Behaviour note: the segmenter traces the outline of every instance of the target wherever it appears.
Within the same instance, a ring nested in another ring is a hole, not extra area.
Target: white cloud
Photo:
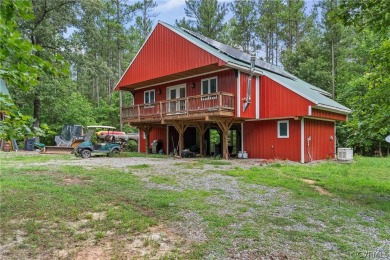
[[[159,12],[164,12],[171,11],[178,8],[183,7],[184,7],[185,3],[185,0],[156,0],[156,1],[158,5],[156,8],[156,11]]]

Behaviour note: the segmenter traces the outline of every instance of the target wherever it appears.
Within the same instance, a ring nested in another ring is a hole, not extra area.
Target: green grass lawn
[[[135,254],[129,246],[148,249],[144,258],[185,259],[220,258],[235,257],[242,258],[279,257],[320,259],[325,258],[360,259],[362,252],[371,252],[383,249],[382,255],[390,256],[388,245],[390,234],[390,159],[356,157],[355,162],[348,164],[329,162],[307,165],[279,163],[265,167],[257,166],[247,169],[234,166],[230,161],[198,159],[171,164],[175,169],[175,174],[164,174],[159,167],[143,163],[122,168],[113,168],[94,166],[62,165],[62,162],[79,162],[74,156],[37,155],[25,156],[0,153],[0,220],[2,257],[13,259],[28,258],[72,258],[80,255],[85,248],[93,249],[110,248],[102,258],[119,259]],[[153,236],[142,236],[152,230],[165,234],[156,240]],[[163,228],[181,226],[180,232],[169,232]],[[329,193],[322,196],[315,187],[319,187]],[[202,231],[202,236],[196,235],[191,239],[191,233]],[[137,160],[138,153],[131,153],[131,160]],[[207,186],[218,180],[222,185]],[[149,160],[171,160],[153,157]],[[311,184],[305,183],[303,179],[315,181]],[[192,171],[202,171],[197,174],[188,174]],[[197,236],[205,239],[193,239]]]

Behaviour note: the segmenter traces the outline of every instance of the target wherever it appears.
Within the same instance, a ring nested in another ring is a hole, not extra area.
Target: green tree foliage
[[[280,52],[281,45],[282,31],[282,14],[284,6],[282,0],[259,0],[257,5],[257,9],[259,13],[260,17],[257,26],[256,30],[256,34],[262,44],[265,55],[265,61],[266,61],[272,64],[277,64],[279,60],[278,56]]]
[[[0,78],[3,78],[7,82],[9,86],[15,86],[24,90],[26,90],[30,87],[36,85],[38,82],[38,78],[42,71],[48,71],[52,69],[51,64],[37,55],[37,53],[43,49],[41,47],[28,41],[19,30],[17,20],[25,20],[25,24],[31,22],[34,18],[31,2],[26,0],[13,1],[11,0],[4,0],[0,2]]]
[[[39,136],[43,136],[51,132],[46,124],[42,124],[40,128],[35,127],[31,128],[30,126],[33,121],[32,117],[22,114],[8,95],[0,94],[0,110],[4,115],[4,120],[0,120],[0,140],[22,139],[26,137]]]
[[[363,29],[369,28],[375,32],[383,34],[388,34],[390,26],[390,5],[388,0],[367,0],[363,1],[349,0],[340,0],[340,9],[335,14],[334,18],[342,20],[345,25],[351,25],[355,27],[360,30],[365,30]]]
[[[346,25],[352,26],[364,36],[363,40],[360,45],[360,49],[365,49],[365,64],[363,72],[357,77],[349,82],[348,87],[345,92],[346,100],[351,106],[353,110],[349,120],[343,129],[343,134],[346,136],[347,144],[361,149],[362,152],[367,152],[371,153],[375,150],[382,154],[382,145],[386,136],[390,134],[390,28],[390,6],[386,0],[372,1],[374,0],[360,1],[342,0],[339,9],[334,14],[333,19],[340,20]]]
[[[153,20],[157,15],[157,14],[153,12],[153,9],[157,7],[157,3],[155,1],[151,0],[143,0],[143,1],[140,5],[139,10],[140,8],[141,15],[140,15],[136,17],[136,26],[139,31],[141,35],[140,40],[143,42],[151,31],[152,30],[152,26]]]
[[[301,39],[301,43],[293,50],[286,50],[283,52],[281,60],[286,70],[300,78],[301,78],[310,83],[327,91],[331,91],[331,81],[330,64],[326,44],[323,40],[320,30],[314,29],[309,33],[308,33]]]
[[[186,28],[199,33],[207,37],[214,39],[223,41],[225,37],[224,33],[226,32],[226,23],[224,20],[226,15],[228,11],[228,7],[226,3],[221,3],[216,0],[186,0],[185,14],[189,19],[184,18],[178,22],[176,19],[176,25],[180,27]]]
[[[233,46],[241,48],[245,52],[249,53],[256,50],[255,34],[256,16],[256,12],[254,8],[255,4],[255,0],[235,0],[230,6],[233,16],[229,23],[230,27],[231,43]]]
[[[302,0],[286,0],[284,8],[282,14],[281,14],[283,22],[282,34],[283,34],[282,38],[284,42],[286,49],[291,51],[299,44],[301,39],[306,32],[310,31],[310,29],[313,25],[313,17],[305,15],[305,2]]]

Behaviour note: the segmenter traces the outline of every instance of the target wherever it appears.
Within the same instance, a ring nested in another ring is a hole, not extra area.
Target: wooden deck
[[[234,94],[219,92],[205,95],[192,96],[176,99],[168,100],[147,104],[142,104],[126,107],[122,107],[122,121],[125,123],[148,123],[163,124],[168,121],[175,120],[202,120],[206,121],[211,117],[234,117]]]

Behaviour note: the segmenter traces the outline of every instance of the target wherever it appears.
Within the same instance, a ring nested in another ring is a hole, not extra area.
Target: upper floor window
[[[145,91],[144,94],[144,104],[148,104],[156,102],[155,101],[155,90],[147,90],[149,91]]]
[[[289,121],[287,120],[281,120],[283,121],[278,121],[277,124],[278,138],[289,138]]]
[[[202,90],[201,94],[203,95],[212,93],[216,93],[218,91],[217,82],[217,77],[215,77],[211,78],[203,79],[201,82],[202,86]]]

